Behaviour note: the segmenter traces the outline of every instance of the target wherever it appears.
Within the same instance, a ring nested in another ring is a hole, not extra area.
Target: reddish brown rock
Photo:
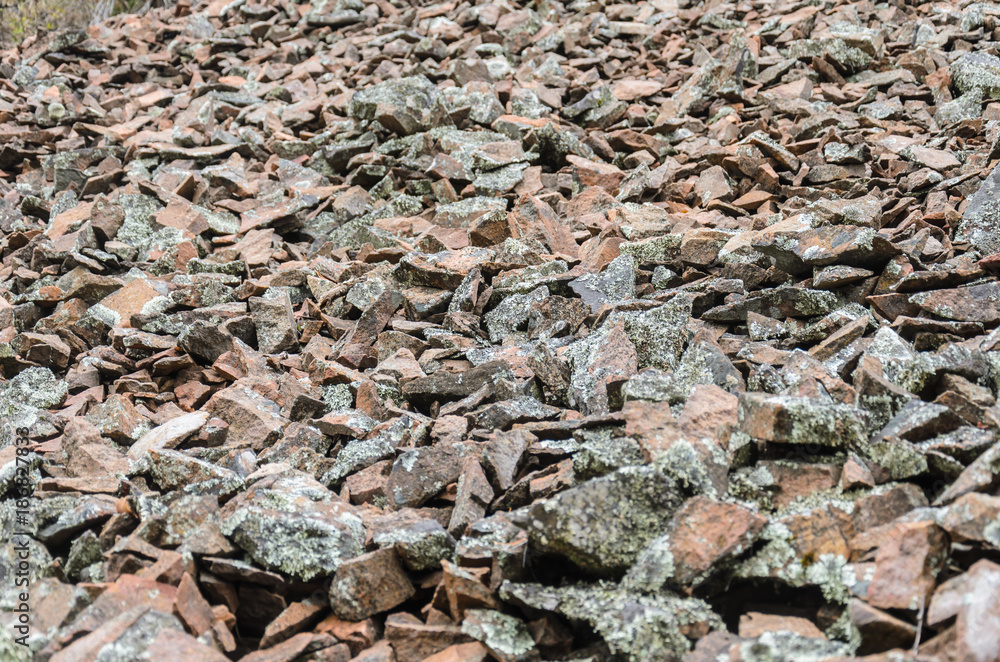
[[[926,523],[905,523],[894,527],[888,538],[875,555],[875,572],[867,591],[867,602],[874,607],[885,609],[917,610],[926,604],[934,587],[936,576],[946,561],[948,550],[947,534],[937,525]]]
[[[359,621],[397,606],[413,596],[414,590],[395,551],[391,549],[382,549],[359,556],[344,563],[337,569],[330,587],[330,605],[335,615],[345,619]]]

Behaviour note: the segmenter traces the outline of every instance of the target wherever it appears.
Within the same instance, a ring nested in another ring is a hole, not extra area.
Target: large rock
[[[312,478],[303,475],[285,474],[260,480],[226,504],[220,514],[222,532],[251,556],[256,562],[305,581],[333,574],[343,562],[364,552],[365,535],[361,519],[353,508]]]
[[[350,114],[360,119],[377,121],[385,127],[402,135],[408,135],[450,122],[443,98],[435,85],[421,75],[411,77],[386,81],[355,93],[350,104]]]
[[[611,652],[629,662],[679,662],[692,646],[687,633],[697,632],[702,636],[712,630],[725,630],[724,625],[708,604],[698,599],[680,597],[665,590],[651,595],[629,591],[613,584],[603,582],[591,585],[579,584],[557,588],[534,584],[518,584],[506,582],[501,586],[501,597],[515,604],[557,613],[572,621],[586,623],[600,635]]]
[[[958,228],[959,238],[969,241],[983,256],[1000,252],[1000,165],[988,175],[974,195],[969,200]],[[1000,92],[1000,72],[997,72],[995,81],[996,89]]]
[[[627,569],[634,561],[646,543],[665,529],[674,511],[681,503],[682,497],[673,480],[651,466],[624,467],[611,474],[594,479],[532,505],[528,518],[528,529],[532,544],[542,550],[565,556],[585,570],[598,575],[616,575]]]

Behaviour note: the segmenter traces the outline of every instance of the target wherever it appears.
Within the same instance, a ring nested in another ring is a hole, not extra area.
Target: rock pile
[[[180,0],[173,8],[114,18],[85,32],[54,32],[0,54],[0,523],[1,658],[46,661],[438,662],[645,661],[1000,660],[1000,252],[1000,10],[990,4],[751,2],[483,2]],[[15,642],[18,542],[28,529],[32,616],[29,649]],[[19,470],[34,488],[27,520],[18,515]]]

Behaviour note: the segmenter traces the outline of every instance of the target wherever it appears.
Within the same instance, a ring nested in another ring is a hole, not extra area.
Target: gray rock
[[[586,274],[577,278],[569,283],[569,287],[585,301],[595,313],[604,304],[617,302],[635,298],[636,261],[631,255],[621,255],[616,258],[599,274]]]
[[[472,445],[458,443],[452,444],[440,443],[434,446],[412,449],[399,456],[393,464],[387,488],[391,503],[397,507],[418,507],[437,494],[461,475],[464,459],[478,451]]]
[[[958,228],[958,238],[968,241],[984,256],[1000,252],[1000,165],[992,171],[969,201]],[[998,86],[1000,86],[1000,74],[998,74]]]
[[[586,414],[608,411],[610,405],[608,388],[611,383],[628,379],[636,372],[638,364],[637,351],[626,333],[624,320],[619,317],[613,321],[609,320],[585,339],[575,342],[566,349],[564,356],[572,366],[571,381],[571,401]]]
[[[528,531],[533,545],[545,551],[565,556],[586,571],[600,575],[614,575],[628,569],[648,541],[660,533],[683,498],[673,480],[651,466],[624,467],[611,474],[591,480],[531,506],[528,518]]]
[[[298,349],[298,335],[290,297],[286,290],[270,290],[264,297],[249,297],[250,310],[257,330],[258,343],[261,353],[272,354]]]
[[[503,341],[519,331],[526,330],[529,316],[534,305],[543,301],[550,295],[547,286],[541,285],[527,294],[514,294],[503,299],[500,304],[484,316],[484,323],[488,331],[491,342],[498,343]]]
[[[1000,58],[983,52],[972,52],[961,55],[951,66],[952,82],[961,93],[977,92],[984,98],[1000,99]]]
[[[0,395],[0,399],[7,401],[41,409],[46,409],[60,406],[65,400],[68,393],[68,387],[65,381],[57,378],[49,368],[41,367],[29,367],[16,375],[8,382],[6,387]]]
[[[304,581],[333,574],[344,561],[363,553],[365,535],[361,519],[353,508],[312,478],[301,474],[286,474],[262,479],[227,503],[220,514],[222,533],[247,552],[254,560],[267,568],[283,572]]]
[[[409,526],[376,533],[373,539],[375,543],[381,547],[394,547],[407,568],[418,572],[440,568],[442,559],[450,559],[455,549],[456,541],[437,520],[428,519],[419,521]]]
[[[390,130],[403,135],[408,135],[433,128],[450,122],[444,100],[437,87],[423,76],[419,75],[406,78],[385,81],[355,93],[351,101],[349,111],[351,116],[365,120],[375,120]]]
[[[513,379],[513,373],[504,361],[490,361],[459,374],[437,371],[429,376],[413,380],[404,385],[402,391],[404,397],[411,402],[420,405],[436,401],[443,402],[462,399],[484,387],[493,387],[500,379]]]
[[[524,622],[519,619],[495,610],[477,609],[466,610],[462,623],[462,632],[485,644],[493,657],[499,660],[515,660],[526,654],[535,647],[535,641]]]
[[[692,305],[690,299],[679,294],[662,306],[642,313],[624,313],[626,333],[636,348],[639,368],[653,367],[663,369],[674,369],[681,354],[687,333],[686,326],[691,317]]]
[[[575,585],[556,588],[533,584],[518,584],[506,581],[501,587],[501,597],[513,603],[547,611],[553,611],[573,621],[588,623],[603,638],[611,652],[630,662],[677,662],[690,650],[691,642],[685,634],[692,629],[699,631],[724,630],[725,626],[708,604],[698,599],[680,597],[666,591],[648,595],[632,592],[607,582],[590,585]]]

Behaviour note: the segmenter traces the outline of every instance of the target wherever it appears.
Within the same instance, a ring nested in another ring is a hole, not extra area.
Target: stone
[[[248,301],[252,317],[257,330],[257,335],[260,351],[266,354],[273,354],[296,349],[298,345],[298,334],[289,296],[287,292],[278,292],[274,297],[250,297]]]
[[[690,642],[685,633],[697,633],[703,636],[714,629],[724,629],[720,620],[705,603],[697,599],[677,597],[669,593],[647,595],[630,592],[612,584],[575,585],[559,588],[551,588],[536,584],[518,584],[507,582],[501,587],[501,594],[507,599],[535,608],[543,607],[548,610],[553,610],[571,620],[587,623],[601,636],[612,653],[620,655],[631,662],[650,662],[657,660],[682,658],[690,649]]]
[[[429,499],[439,493],[448,484],[457,480],[462,473],[465,458],[473,453],[474,449],[464,443],[454,443],[414,449],[405,452],[394,461],[387,486],[390,502],[397,507],[413,507],[421,505]]]
[[[1000,648],[991,633],[998,622],[997,604],[991,597],[1000,583],[1000,566],[984,559],[973,564],[967,572],[942,583],[935,592],[928,609],[928,623],[938,624],[949,618],[956,616],[954,652],[967,659],[990,659],[1000,653]]]
[[[663,587],[685,588],[700,583],[725,560],[738,556],[750,548],[767,522],[766,518],[738,505],[719,502],[700,496],[695,496],[684,503],[675,513],[664,535],[651,541],[643,550],[625,578],[626,584],[640,590],[655,591]]]
[[[751,612],[741,617],[739,625],[739,636],[747,638],[758,637],[770,632],[792,632],[807,638],[818,639],[826,639],[825,635],[809,619],[791,616],[783,616]]]
[[[403,136],[426,130],[444,123],[447,116],[442,98],[436,87],[423,76],[414,76],[407,78],[387,81],[358,92],[351,98],[350,109],[351,115],[363,120],[374,120]]]
[[[276,403],[264,397],[245,385],[235,385],[216,392],[204,406],[205,411],[225,421],[229,426],[228,436],[238,440],[249,447],[262,449],[279,438],[287,422],[280,416],[280,409]]]
[[[916,610],[922,608],[930,598],[936,576],[945,562],[947,555],[946,533],[934,524],[915,522],[899,524],[890,534],[887,541],[879,549],[875,557],[875,572],[868,587],[866,596],[868,604],[876,608]]]
[[[330,586],[330,606],[336,616],[347,620],[358,621],[389,610],[401,604],[413,596],[415,591],[406,574],[395,551],[390,548],[370,552],[346,561],[337,568]]]
[[[183,441],[197,432],[208,422],[209,416],[207,412],[197,411],[171,419],[167,422],[152,429],[136,441],[128,450],[128,457],[136,461],[151,450],[172,449],[180,445]]]
[[[227,503],[220,513],[221,531],[255,560],[265,566],[308,581],[314,577],[332,575],[343,562],[360,555],[363,550],[363,529],[361,519],[350,505],[345,503],[312,478],[294,475],[282,476],[278,475],[259,481]],[[287,553],[289,549],[296,549],[292,555]]]
[[[740,430],[752,437],[774,443],[801,444],[816,444],[840,447],[859,447],[867,441],[863,412],[849,405],[828,404],[808,398],[747,392],[740,395],[738,410],[738,422]]]
[[[623,571],[634,563],[642,549],[669,521],[682,498],[673,481],[652,467],[626,467],[606,476],[593,479],[533,506],[530,511],[528,531],[533,544],[545,550],[563,555],[588,572],[599,574],[610,574]]]

